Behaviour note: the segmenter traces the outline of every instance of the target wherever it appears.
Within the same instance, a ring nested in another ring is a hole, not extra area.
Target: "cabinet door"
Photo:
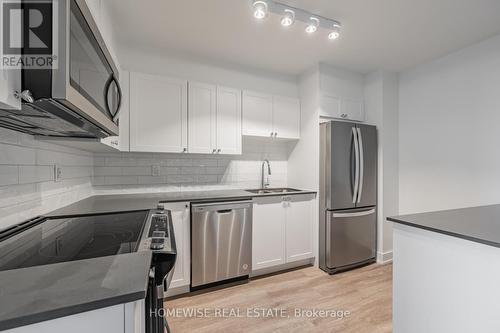
[[[243,91],[243,135],[271,137],[273,132],[272,122],[273,118],[272,114],[273,110],[273,97],[270,95],[247,91]]]
[[[313,250],[313,237],[314,201],[312,197],[306,198],[298,195],[296,196],[290,196],[286,204],[286,261],[291,262],[310,258],[314,257]]]
[[[138,73],[130,73],[130,151],[141,152],[166,152],[177,153],[187,151],[187,81],[183,80]]]
[[[170,210],[172,216],[177,252],[176,263],[175,263],[173,276],[169,288],[175,288],[188,285],[190,284],[190,206],[188,202],[181,202],[179,203],[165,204],[165,209]]]
[[[295,139],[300,139],[300,101],[294,98],[275,96],[273,99],[273,127],[276,137],[280,138]]]
[[[322,93],[321,92],[320,103],[320,116],[324,117],[335,118],[342,118],[341,115],[341,101],[339,97]]]
[[[21,90],[21,74],[20,70],[14,69],[0,69],[0,108],[5,109],[15,109],[19,110],[21,107],[21,100],[14,97],[14,93]]]
[[[217,87],[217,112],[216,121],[217,145],[218,153],[225,154],[241,154],[242,150],[242,141],[241,116],[242,112],[241,99],[241,90],[222,87]]]
[[[364,121],[365,119],[364,106],[364,102],[363,101],[347,99],[342,99],[341,102],[341,117],[351,120],[360,121]]]
[[[281,197],[265,198],[260,202],[254,198],[253,216],[252,251],[252,269],[256,270],[286,263],[285,252],[285,209],[281,201]]]
[[[188,123],[188,151],[191,153],[200,153],[207,154],[216,152],[216,104],[216,87],[212,85],[194,82],[189,82]]]

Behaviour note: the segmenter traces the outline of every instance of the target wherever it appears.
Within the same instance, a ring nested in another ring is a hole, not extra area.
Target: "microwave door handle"
[[[113,74],[113,81],[115,82],[117,89],[118,97],[117,108],[115,113],[113,117],[113,122],[115,122],[116,123],[119,117],[121,111],[122,101],[122,92],[121,87],[117,79]]]
[[[106,110],[110,117],[115,123],[119,116],[119,111],[121,106],[122,100],[122,92],[119,83],[114,74],[113,75],[112,73],[106,82],[104,92],[105,104]],[[112,112],[110,107],[109,104],[108,97],[109,91],[113,82],[115,82],[116,87],[117,87],[118,98],[117,109]]]
[[[105,84],[104,91],[104,97],[105,107],[107,112],[111,119],[113,119],[114,116],[111,111],[110,108],[108,100],[108,96],[109,90],[113,81],[113,74],[111,74]]]

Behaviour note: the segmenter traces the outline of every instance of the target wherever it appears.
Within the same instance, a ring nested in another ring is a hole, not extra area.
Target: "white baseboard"
[[[393,251],[391,250],[392,251],[382,252],[377,252],[377,263],[382,264],[392,262],[393,256]]]

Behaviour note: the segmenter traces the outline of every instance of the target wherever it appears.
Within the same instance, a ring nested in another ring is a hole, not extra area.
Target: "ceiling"
[[[311,36],[306,35],[300,22],[287,29],[280,26],[279,17],[272,15],[260,23],[253,18],[249,0],[105,0],[110,7],[119,49],[133,48],[162,55],[177,55],[203,58],[208,60],[252,67],[287,74],[298,74],[321,62],[363,73],[381,69],[399,72],[500,33],[500,1],[496,0],[284,0],[282,2],[328,18],[339,20],[343,24],[341,39],[330,42],[326,37],[329,32],[321,31]]]

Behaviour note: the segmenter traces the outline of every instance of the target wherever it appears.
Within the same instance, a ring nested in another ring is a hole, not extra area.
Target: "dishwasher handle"
[[[217,213],[220,214],[227,214],[233,212],[233,209],[225,209],[223,210],[217,210]]]
[[[222,202],[208,203],[192,204],[192,212],[202,212],[215,211],[222,214],[229,213],[237,209],[248,209],[252,208],[252,201],[236,201],[232,202]]]

